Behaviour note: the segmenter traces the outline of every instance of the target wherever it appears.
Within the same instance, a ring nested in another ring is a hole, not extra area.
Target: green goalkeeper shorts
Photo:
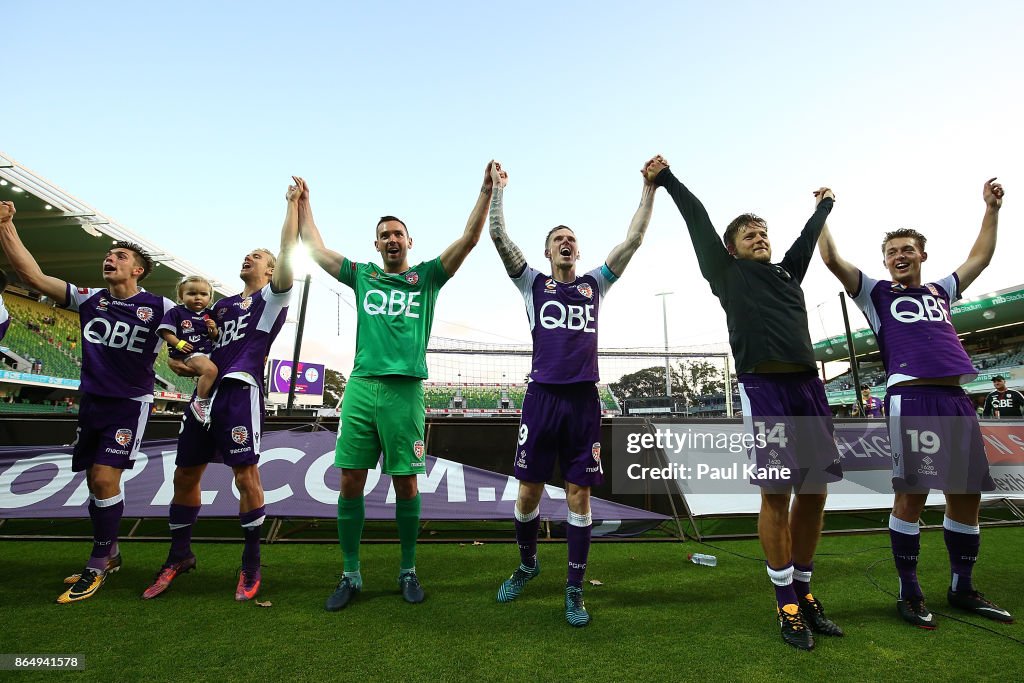
[[[411,475],[425,473],[425,452],[424,433],[425,405],[422,381],[417,378],[391,376],[367,378],[353,377],[346,383],[336,447],[335,467],[349,469],[373,469],[383,452],[383,473],[390,475]]]

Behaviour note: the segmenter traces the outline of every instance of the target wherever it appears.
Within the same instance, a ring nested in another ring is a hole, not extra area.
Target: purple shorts
[[[974,406],[962,388],[954,386],[911,385],[891,387],[886,394],[886,406],[893,463],[893,489],[898,492],[924,492],[938,490],[948,493],[977,493],[996,489],[991,476],[983,439]]]
[[[746,373],[739,375],[739,387],[745,428],[755,439],[753,451],[759,475],[750,478],[751,483],[767,489],[775,488],[800,492],[824,492],[824,485],[842,479],[843,471],[833,432],[833,420],[822,383],[814,372],[799,373],[760,374]]]
[[[219,384],[212,397],[209,427],[205,427],[196,419],[191,410],[186,408],[178,441],[176,464],[182,468],[217,462],[233,467],[258,464],[264,411],[263,395],[259,388],[238,380],[226,379]]]
[[[84,393],[81,399],[76,437],[73,447],[72,470],[76,472],[85,470],[95,464],[105,465],[121,469],[133,469],[134,459],[140,447],[152,404],[124,398],[105,397]]]
[[[530,382],[524,400],[513,471],[518,480],[529,482],[548,482],[552,477],[556,460],[565,481],[581,486],[597,486],[603,482],[603,469],[600,457],[601,404],[596,386],[592,383],[580,383],[564,385],[541,384]]]

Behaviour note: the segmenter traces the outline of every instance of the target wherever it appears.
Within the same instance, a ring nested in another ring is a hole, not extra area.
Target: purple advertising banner
[[[296,377],[295,393],[322,396],[324,392],[325,365],[321,364],[309,363],[299,361]],[[271,375],[270,392],[289,393],[293,363],[289,360],[271,360]]]
[[[264,434],[259,468],[264,490],[268,516],[336,519],[341,471],[334,468],[335,434],[327,431],[310,432],[280,431]],[[0,449],[0,518],[31,518],[88,517],[88,493],[84,472],[71,472],[71,447],[65,446]],[[518,487],[516,478],[427,455],[427,473],[418,477],[423,520],[511,520]],[[176,440],[144,441],[133,469],[124,471],[125,517],[166,517],[172,496]],[[207,470],[202,481],[202,516],[233,517],[238,514],[238,495],[230,468],[213,463]],[[382,474],[379,467],[369,471],[364,491],[367,519],[395,519],[395,495],[388,475]],[[665,521],[664,515],[592,498],[591,502],[593,518],[604,523],[606,533],[614,533],[615,524],[630,520]],[[563,489],[547,485],[541,503],[542,519],[564,521],[568,510]]]

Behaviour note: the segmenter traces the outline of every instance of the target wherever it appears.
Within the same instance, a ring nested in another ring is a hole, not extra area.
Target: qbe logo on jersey
[[[114,439],[120,446],[126,446],[132,441],[133,433],[131,429],[118,429],[114,435]]]
[[[244,426],[238,425],[240,426],[233,427],[231,431],[231,437],[234,442],[240,445],[244,445],[248,442],[249,434],[248,429]]]

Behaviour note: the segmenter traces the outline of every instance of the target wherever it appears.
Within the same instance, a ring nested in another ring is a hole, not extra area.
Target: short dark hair
[[[736,235],[742,227],[751,224],[755,224],[767,230],[767,224],[765,220],[756,214],[750,213],[746,213],[737,217],[730,222],[723,234],[723,241],[727,247],[734,244]]]
[[[924,252],[927,240],[925,236],[916,230],[909,228],[902,228],[885,233],[881,247],[883,255],[885,254],[886,244],[893,239],[904,238],[910,238],[915,240],[920,251]]]
[[[154,262],[152,258],[139,244],[125,240],[115,241],[110,250],[121,248],[131,251],[135,254],[136,265],[143,267],[143,272],[136,281],[141,282],[150,274],[154,266]]]
[[[870,391],[870,386],[867,384],[861,384],[860,387],[861,390],[865,389],[869,389]]]
[[[551,229],[547,234],[545,238],[545,242],[544,246],[547,250],[550,238],[553,234],[555,232],[559,230],[564,229],[568,230],[575,235],[573,229],[565,225],[558,225]]]
[[[991,378],[993,382],[998,381],[1005,381],[1005,378],[1001,375],[997,375]]]
[[[402,225],[405,230],[407,236],[409,236],[409,231],[405,223],[400,218],[390,215],[386,215],[379,218],[375,231],[382,223],[393,221],[398,222]]]

